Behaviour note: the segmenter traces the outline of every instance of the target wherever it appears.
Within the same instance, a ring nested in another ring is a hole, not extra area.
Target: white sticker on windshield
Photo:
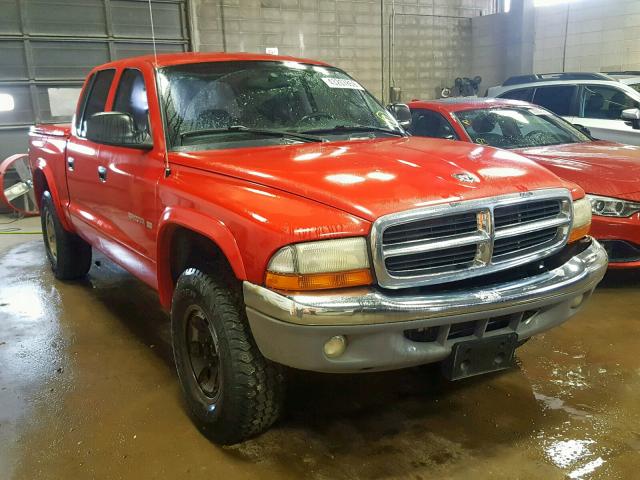
[[[353,89],[358,90],[365,90],[362,86],[355,81],[350,79],[345,79],[330,77],[323,77],[322,80],[331,88]]]

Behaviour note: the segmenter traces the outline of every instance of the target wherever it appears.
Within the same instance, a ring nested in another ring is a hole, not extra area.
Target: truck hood
[[[170,162],[250,181],[324,203],[370,221],[386,214],[448,201],[458,201],[547,188],[564,187],[576,191],[575,185],[560,179],[534,162],[512,152],[460,142],[416,137],[274,146],[211,151],[174,152],[170,154]],[[474,181],[468,182],[453,175],[466,174]]]
[[[578,184],[588,193],[614,197],[621,197],[632,200],[637,200],[640,196],[640,147],[604,141],[570,144],[511,150],[538,162],[548,168],[561,177]]]

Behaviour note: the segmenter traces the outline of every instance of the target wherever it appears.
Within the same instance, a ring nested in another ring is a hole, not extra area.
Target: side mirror
[[[577,124],[573,124],[571,125],[582,133],[586,135],[591,138],[592,138],[591,132],[589,128],[588,128],[583,125]]]
[[[636,108],[632,108],[634,109],[629,109],[623,110],[621,115],[621,119],[628,121],[630,121],[634,129],[640,129],[640,109]]]
[[[410,127],[412,122],[412,116],[409,107],[405,104],[395,103],[397,104],[392,104],[387,107],[389,111],[403,128],[406,129]]]
[[[93,115],[88,119],[86,127],[86,135],[87,139],[99,143],[125,147],[138,148],[146,150],[153,148],[153,143],[150,135],[146,132],[138,130],[131,115],[127,113],[117,112],[101,112]]]

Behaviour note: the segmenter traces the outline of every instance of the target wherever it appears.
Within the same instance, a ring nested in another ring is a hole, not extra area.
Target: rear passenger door
[[[86,138],[86,122],[93,115],[104,111],[115,74],[115,69],[106,69],[94,73],[85,87],[87,93],[83,95],[75,118],[74,133],[70,138],[67,147],[66,168],[70,202],[69,209],[72,221],[79,232],[92,241],[102,228],[102,220],[97,210],[109,199],[101,196],[98,187],[100,182],[98,172],[98,158],[101,145]]]
[[[582,86],[579,105],[579,119],[574,122],[585,126],[590,129],[591,133],[594,138],[629,144],[640,145],[640,130],[633,129],[632,125],[621,119],[622,110],[640,108],[640,103],[631,97],[623,90],[614,86],[602,85],[586,85]]]

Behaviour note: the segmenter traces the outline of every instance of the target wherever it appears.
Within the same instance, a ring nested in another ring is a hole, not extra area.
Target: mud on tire
[[[61,280],[72,280],[84,277],[88,272],[91,266],[92,253],[91,246],[77,235],[64,229],[57,214],[50,192],[45,190],[42,197],[40,212],[43,237],[47,256],[55,277]]]
[[[231,444],[243,441],[268,429],[280,415],[284,393],[284,379],[281,367],[264,358],[257,347],[249,329],[240,289],[223,275],[211,275],[195,268],[189,268],[179,277],[173,297],[171,313],[171,330],[174,356],[180,382],[192,418],[203,434],[217,444]]]

